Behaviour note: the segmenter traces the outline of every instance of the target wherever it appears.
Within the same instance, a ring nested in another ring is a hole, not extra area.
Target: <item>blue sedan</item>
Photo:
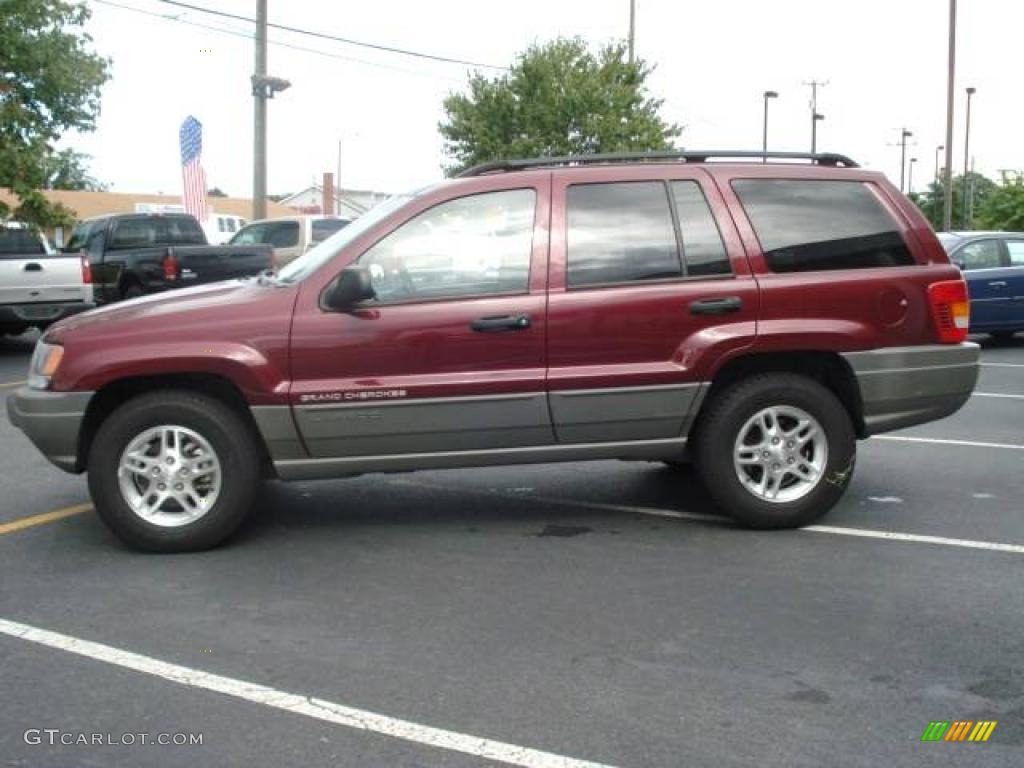
[[[1016,331],[1024,331],[1024,233],[1002,232],[952,232],[937,234],[953,262],[963,271],[968,287],[970,302],[970,332],[987,333],[998,339],[1009,339]]]

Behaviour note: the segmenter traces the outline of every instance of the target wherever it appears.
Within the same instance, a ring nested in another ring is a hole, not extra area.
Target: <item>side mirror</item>
[[[347,267],[343,270],[334,284],[325,294],[324,303],[327,308],[338,311],[348,311],[361,302],[373,299],[376,295],[369,270],[365,267],[356,265]]]

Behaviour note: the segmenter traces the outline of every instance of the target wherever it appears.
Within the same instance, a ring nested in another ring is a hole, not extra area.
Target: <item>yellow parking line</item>
[[[0,535],[16,532],[28,528],[53,522],[92,510],[93,506],[87,503],[68,507],[48,512],[21,518],[8,523],[0,524]]]
[[[26,384],[26,380],[19,380],[21,381],[4,382],[0,384],[0,389],[3,389],[17,387]]]

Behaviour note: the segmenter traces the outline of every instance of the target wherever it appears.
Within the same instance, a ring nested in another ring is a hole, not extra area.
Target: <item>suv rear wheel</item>
[[[203,550],[217,545],[237,529],[250,508],[259,485],[259,459],[250,430],[237,413],[215,398],[192,392],[162,390],[129,400],[106,419],[93,442],[88,461],[89,489],[98,513],[111,529],[130,546],[147,551],[172,552]]]
[[[850,417],[834,394],[816,381],[795,374],[776,373],[758,375],[731,386],[712,402],[697,436],[696,456],[699,471],[711,496],[722,509],[742,524],[759,529],[800,527],[822,516],[840,499],[850,481],[855,461],[855,436]]]

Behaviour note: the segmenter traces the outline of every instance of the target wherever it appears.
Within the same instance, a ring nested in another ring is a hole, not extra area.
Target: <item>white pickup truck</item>
[[[16,222],[0,222],[0,335],[18,335],[33,327],[43,329],[60,319],[94,307],[92,279],[88,260],[81,254],[65,254],[54,251],[44,236],[31,228]]]

